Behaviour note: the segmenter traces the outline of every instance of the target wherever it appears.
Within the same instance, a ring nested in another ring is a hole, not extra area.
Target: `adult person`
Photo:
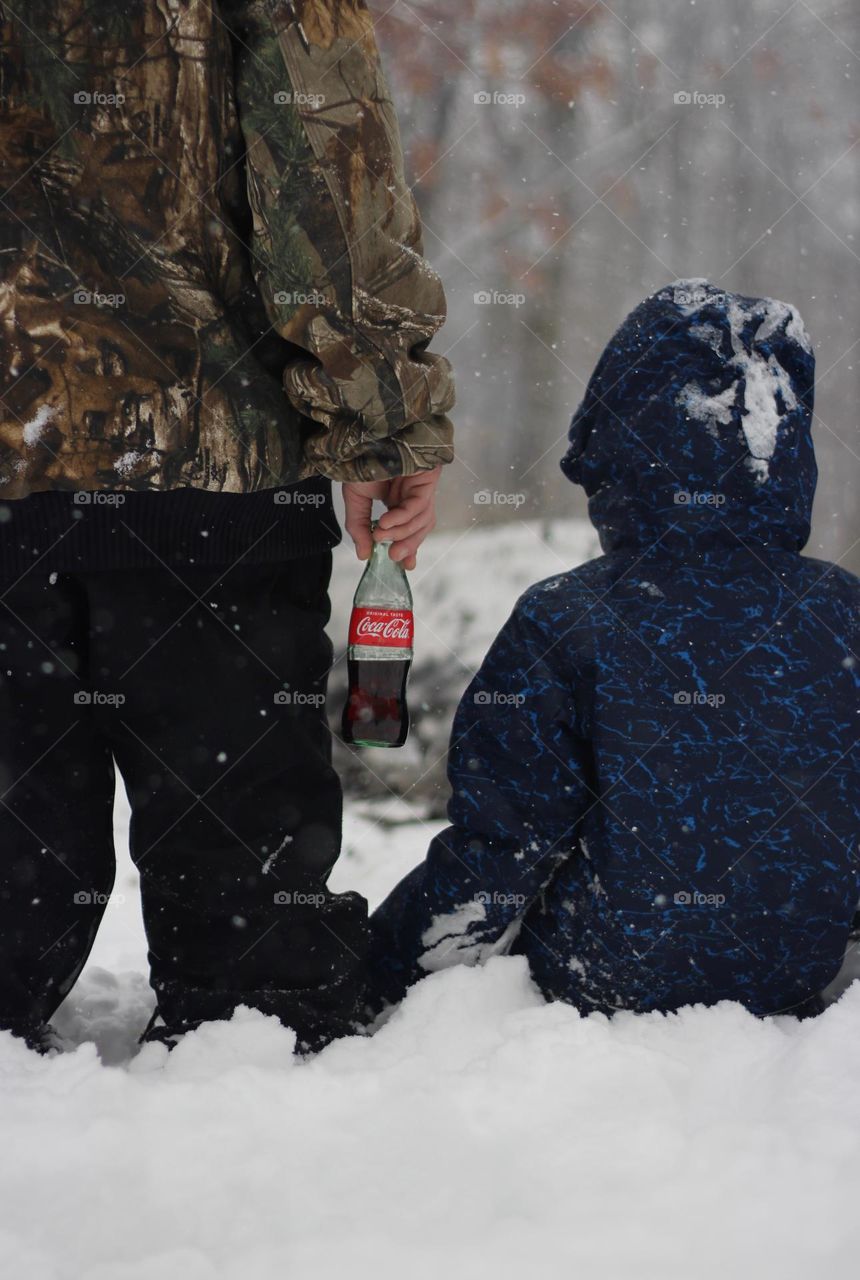
[[[396,121],[363,2],[208,0],[192,3],[32,0],[25,10],[3,4],[0,52],[0,309],[0,653],[0,1023],[40,1048],[50,1042],[48,1019],[79,976],[115,878],[111,823],[115,760],[131,800],[131,854],[138,868],[157,1012],[146,1035],[172,1043],[182,1032],[245,1004],[279,1016],[311,1048],[350,1028],[362,997],[366,905],[357,894],[332,895],[325,884],[340,847],[341,801],[322,704],[331,652],[325,633],[332,548],[340,537],[331,503],[331,481],[343,481],[348,526],[361,559],[371,550],[370,507],[375,496],[389,505],[380,530],[407,568],[431,525],[440,466],[452,458],[450,366],[425,348],[444,320],[443,290],[422,255],[420,221],[404,176]]]

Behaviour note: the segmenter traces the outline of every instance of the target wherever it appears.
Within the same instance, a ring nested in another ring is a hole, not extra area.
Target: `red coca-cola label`
[[[349,644],[377,647],[404,648],[411,648],[413,643],[414,625],[412,612],[408,610],[355,606],[352,611],[349,632]]]

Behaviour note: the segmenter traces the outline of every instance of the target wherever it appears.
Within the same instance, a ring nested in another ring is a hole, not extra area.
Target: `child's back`
[[[379,993],[393,1000],[422,973],[503,950],[524,952],[544,993],[589,1008],[671,1009],[687,1002],[737,998],[758,1014],[803,1007],[836,975],[860,894],[857,632],[860,582],[841,568],[798,555],[808,536],[816,473],[810,432],[814,362],[799,316],[782,303],[741,298],[694,281],[664,290],[637,308],[606,349],[574,421],[564,471],[585,487],[606,555],[524,594],[462,701],[452,733],[450,828],[433,842],[426,861],[397,888],[373,919]]]

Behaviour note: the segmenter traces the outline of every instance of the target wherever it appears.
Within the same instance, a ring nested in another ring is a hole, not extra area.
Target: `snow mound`
[[[726,1274],[789,1280],[853,1269],[859,1236],[856,1208],[860,1095],[855,1080],[860,1048],[860,986],[855,985],[817,1021],[757,1020],[734,1004],[673,1014],[584,1018],[566,1005],[546,1005],[532,986],[522,958],[497,958],[481,969],[460,968],[427,977],[374,1038],[343,1040],[305,1064],[293,1060],[293,1034],[248,1009],[188,1037],[170,1056],[162,1046],[148,1046],[127,1070],[102,1067],[91,1044],[51,1060],[38,1059],[4,1033],[0,1036],[1,1110],[7,1157],[0,1169],[3,1273],[35,1280],[242,1280],[311,1275],[317,1280],[435,1280],[456,1274],[475,1280],[576,1275],[624,1280],[723,1280]]]

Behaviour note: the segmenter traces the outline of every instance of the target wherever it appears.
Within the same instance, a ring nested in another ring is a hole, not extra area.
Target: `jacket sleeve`
[[[379,479],[429,469],[452,459],[452,428],[447,413],[454,401],[449,361],[425,349],[446,316],[441,282],[424,258],[418,210],[405,179],[397,121],[381,67],[370,16],[362,0],[221,0],[222,11],[234,34],[234,89],[246,147],[245,166],[253,224],[251,247],[256,280],[273,326],[297,351],[285,370],[285,394],[310,423],[304,447],[303,475],[322,474],[338,480]]]
[[[576,848],[576,824],[594,798],[586,783],[589,752],[572,686],[554,671],[554,638],[521,602],[493,644],[456,712],[449,751],[448,775],[452,791],[448,814],[451,825],[433,840],[424,861],[399,884],[371,918],[371,1002],[378,1008],[401,999],[407,987],[428,973],[459,963],[475,964],[509,949],[528,911],[557,868]]]

